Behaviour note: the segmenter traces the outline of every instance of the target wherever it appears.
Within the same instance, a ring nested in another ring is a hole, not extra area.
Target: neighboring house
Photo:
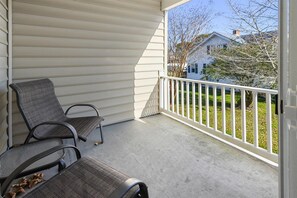
[[[238,30],[234,30],[232,35],[229,36],[214,32],[207,38],[203,41],[198,44],[193,49],[189,54],[187,64],[188,62],[187,69],[187,78],[192,79],[199,80],[204,79],[206,78],[204,73],[203,72],[203,68],[207,67],[207,65],[211,64],[214,60],[214,59],[211,54],[214,49],[223,48],[227,48],[230,44],[235,42],[240,43],[244,43],[245,41],[240,36],[240,31]],[[219,80],[219,82],[228,83],[232,82],[229,80]],[[212,80],[210,79],[205,79],[208,80]]]

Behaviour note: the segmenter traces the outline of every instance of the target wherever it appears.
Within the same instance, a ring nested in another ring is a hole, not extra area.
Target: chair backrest
[[[66,117],[62,108],[55,94],[54,90],[54,86],[52,82],[48,79],[41,79],[37,80],[24,82],[10,84],[10,87],[16,92],[17,98],[17,103],[20,111],[30,131],[34,126],[35,126],[43,122],[48,121],[65,121]]]

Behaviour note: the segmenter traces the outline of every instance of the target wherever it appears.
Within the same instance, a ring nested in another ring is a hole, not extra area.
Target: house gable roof
[[[221,34],[217,32],[214,32],[210,34],[210,36],[203,41],[198,44],[191,50],[190,55],[195,52],[198,48],[206,43],[211,39],[216,36],[221,38],[227,40],[233,41],[239,43],[244,43],[245,41],[240,36],[232,35],[229,36]]]

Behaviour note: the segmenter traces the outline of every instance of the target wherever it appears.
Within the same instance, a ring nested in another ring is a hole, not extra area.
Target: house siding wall
[[[4,151],[7,147],[7,130],[8,124],[7,125],[8,106],[7,108],[8,102],[8,69],[8,5],[6,0],[1,0],[0,3],[0,153]]]
[[[54,82],[56,93],[64,109],[74,103],[90,103],[96,105],[105,118],[104,125],[115,123],[158,113],[158,73],[163,68],[164,56],[164,14],[160,9],[160,0],[128,0],[124,1],[112,0],[27,0],[13,0],[13,81],[15,82],[48,77]],[[27,130],[20,114],[17,109],[14,96],[13,105],[13,132],[14,142],[19,142],[23,140]],[[72,115],[77,116],[90,115],[90,112],[83,109],[78,109]]]
[[[216,46],[225,44],[229,45],[230,44],[230,40],[227,40],[217,36],[214,36],[214,37],[210,39],[205,43],[198,49],[189,56],[188,60],[188,64],[198,64],[198,72],[197,74],[192,72],[192,67],[190,74],[187,69],[187,78],[192,79],[199,80],[203,78],[204,76],[202,73],[203,68],[203,64],[205,64],[207,65],[213,62],[213,58],[212,56],[207,54],[207,47],[208,45],[212,45]],[[219,82],[225,83],[229,83],[232,81],[228,80],[221,80]]]

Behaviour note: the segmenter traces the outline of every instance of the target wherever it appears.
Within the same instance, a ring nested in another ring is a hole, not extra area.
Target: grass
[[[266,114],[266,101],[264,97],[258,96],[258,137],[259,147],[267,150],[267,137]],[[275,103],[272,99],[271,109],[272,123],[272,149],[274,153],[278,153],[278,118],[276,114],[274,114],[275,110]],[[246,110],[246,136],[247,142],[253,144],[254,140],[253,117],[253,104],[248,108]],[[232,132],[231,119],[232,121],[231,112],[231,95],[227,90],[225,99],[226,101],[226,133],[232,136]],[[221,92],[218,88],[217,93],[217,127],[219,131],[223,131],[222,122],[222,99]],[[242,127],[241,118],[242,110],[239,108],[235,108],[235,124],[236,138],[242,139]],[[214,113],[213,90],[209,88],[209,126],[214,128]],[[202,94],[202,124],[206,125],[206,93],[203,87]],[[200,122],[199,121],[199,96],[196,91],[195,101],[196,105],[196,121]],[[184,115],[187,116],[186,111],[186,90],[184,93],[184,105],[185,103]],[[179,93],[179,112],[181,115],[181,93]],[[241,94],[238,92],[236,92],[235,97],[236,101],[240,100]],[[193,107],[194,106],[190,105],[190,118],[193,119]],[[190,90],[190,104],[192,104],[192,93]],[[175,100],[175,107],[174,111],[177,112],[176,99]]]

